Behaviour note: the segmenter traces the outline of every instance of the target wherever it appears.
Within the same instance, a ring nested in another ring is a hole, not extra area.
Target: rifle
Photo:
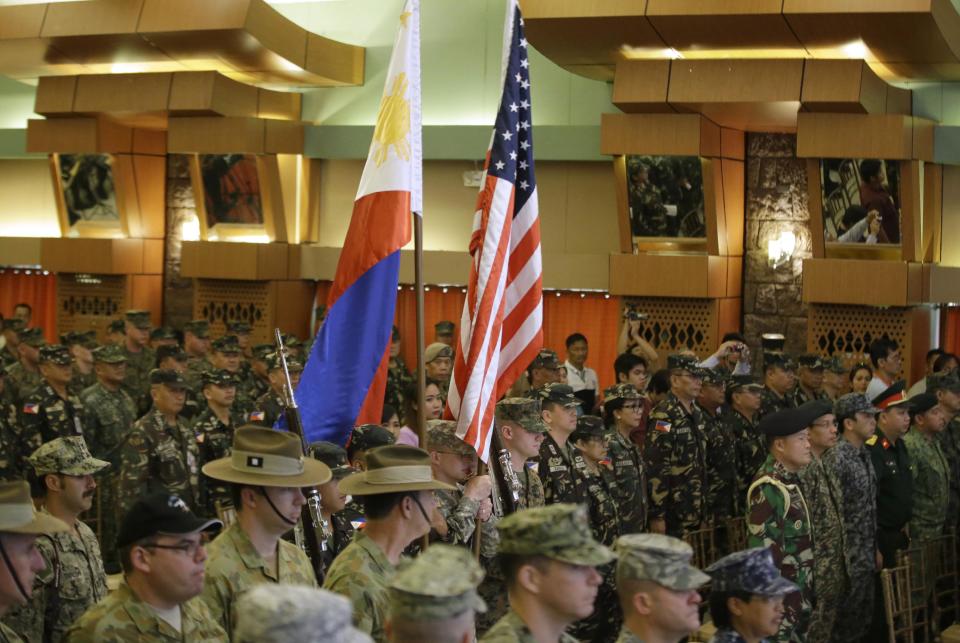
[[[321,512],[321,500],[319,492],[314,486],[302,489],[307,501],[302,509],[301,518],[294,529],[297,543],[311,561],[318,583],[322,583],[325,575],[325,554],[327,547],[328,525]],[[289,431],[299,437],[305,457],[309,457],[301,420],[295,398],[292,384],[289,374],[283,341],[280,329],[276,327],[275,332],[276,345],[281,362],[284,379],[284,414]]]
[[[498,427],[494,426],[491,435],[489,466],[493,488],[491,496],[493,507],[493,513],[499,518],[517,511],[520,500],[521,485],[512,464],[512,458],[510,452],[503,446]]]

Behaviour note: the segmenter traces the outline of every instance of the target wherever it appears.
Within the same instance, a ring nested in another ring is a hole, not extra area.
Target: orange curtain
[[[960,351],[960,308],[952,307],[943,309],[941,320],[941,327],[942,347],[945,351],[956,354]]]
[[[56,299],[56,276],[41,271],[27,270],[3,269],[0,273],[0,312],[6,318],[12,316],[15,306],[19,303],[28,303],[32,308],[31,326],[43,328],[46,340],[51,343],[58,342],[56,323],[57,304]]]

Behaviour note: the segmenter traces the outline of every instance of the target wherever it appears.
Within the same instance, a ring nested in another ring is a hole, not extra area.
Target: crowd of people
[[[382,423],[353,427],[347,444],[303,443],[296,435],[272,428],[285,409],[286,372],[295,387],[310,347],[289,336],[283,361],[272,344],[252,345],[250,325],[229,323],[226,334],[211,341],[208,321],[193,320],[180,329],[152,328],[148,312],[128,311],[100,346],[92,333],[65,333],[58,344],[47,344],[42,330],[31,325],[29,306],[18,306],[16,315],[2,321],[0,405],[0,641],[474,641],[681,641],[710,621],[711,641],[879,641],[887,636],[877,572],[898,564],[898,553],[954,534],[960,514],[960,384],[957,356],[932,350],[925,375],[906,390],[898,345],[885,337],[871,343],[868,362],[848,367],[838,358],[785,354],[783,337],[764,337],[758,378],[744,337],[731,333],[705,361],[686,351],[662,356],[642,337],[638,318],[625,318],[612,385],[602,391],[582,333],[566,339],[566,360],[544,348],[496,409],[490,471],[481,468],[475,449],[457,437],[457,422],[441,419],[454,356],[455,325],[441,321],[421,361],[427,379],[421,408],[415,377],[400,358],[400,336],[394,332]],[[301,519],[313,489],[320,493],[313,519]],[[302,547],[312,531],[320,550]]]

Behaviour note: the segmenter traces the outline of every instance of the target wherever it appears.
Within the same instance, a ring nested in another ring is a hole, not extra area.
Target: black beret
[[[768,437],[784,437],[792,435],[808,428],[818,418],[824,415],[832,414],[832,404],[825,400],[816,400],[806,403],[797,408],[779,411],[766,416],[759,422],[758,430]]]
[[[933,393],[921,393],[910,398],[910,411],[911,415],[916,415],[928,411],[938,404],[937,396]]]

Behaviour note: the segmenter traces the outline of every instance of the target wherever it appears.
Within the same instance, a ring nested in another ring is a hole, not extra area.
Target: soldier
[[[632,384],[618,384],[604,390],[604,424],[606,428],[605,440],[614,476],[614,483],[611,488],[612,496],[619,509],[619,525],[617,535],[645,531],[647,520],[647,482],[645,466],[641,449],[632,441],[631,436],[641,424],[643,412],[642,396]],[[603,543],[612,546],[612,541]]]
[[[17,348],[20,360],[7,368],[7,381],[5,393],[8,400],[19,406],[25,397],[41,384],[42,378],[39,368],[39,349],[46,344],[42,328],[35,327],[19,330]]]
[[[778,411],[796,407],[790,393],[796,384],[796,377],[794,371],[794,364],[787,355],[780,353],[764,353],[763,357],[764,363],[764,388],[761,395],[761,405],[758,415],[758,419],[762,419],[766,415]]]
[[[209,324],[207,320],[197,319],[184,323],[184,349],[188,356],[186,379],[191,383],[191,388],[199,388],[200,373],[209,369],[213,366],[207,358],[210,351]]]
[[[23,475],[21,468],[22,462],[19,456],[17,421],[17,407],[5,399],[3,392],[6,379],[6,372],[0,368],[0,481],[7,480],[22,479]]]
[[[732,497],[733,516],[744,516],[746,511],[745,500],[747,491],[757,471],[767,457],[767,450],[765,438],[758,428],[757,415],[760,407],[762,386],[750,376],[734,375],[728,382],[725,394],[726,405],[722,408],[720,416],[720,430],[733,441],[733,459],[735,463],[737,480]]]
[[[438,322],[434,325],[435,333],[435,342],[445,344],[455,349],[455,324],[451,321],[442,320]]]
[[[910,402],[904,393],[905,383],[900,381],[887,389],[872,402],[880,411],[877,418],[877,432],[865,441],[876,474],[877,494],[877,537],[878,547],[884,568],[896,566],[896,551],[907,548],[909,541],[905,530],[912,516],[913,502],[913,479],[911,474],[910,457],[903,439],[910,425]]]
[[[236,602],[238,597],[255,585],[269,583],[317,586],[317,581],[311,562],[299,547],[281,538],[298,524],[306,500],[300,488],[319,485],[331,480],[331,471],[325,464],[313,459],[304,459],[300,439],[294,434],[250,425],[238,428],[234,436],[232,455],[204,464],[203,475],[228,484],[237,516],[236,522],[221,533],[209,546],[209,557],[202,599],[229,636],[236,625]]]
[[[910,460],[910,466],[913,482],[913,509],[909,527],[910,537],[918,544],[940,537],[945,523],[949,498],[949,467],[935,434],[944,430],[944,416],[934,393],[924,393],[911,398],[911,429],[903,438]]]
[[[591,615],[602,578],[596,567],[611,562],[615,557],[610,550],[594,540],[589,527],[586,508],[580,506],[561,503],[514,513],[498,523],[501,538],[499,550],[511,609],[480,640],[485,643],[524,641],[557,641],[561,643],[572,643],[577,640],[565,633],[567,625]]]
[[[211,367],[204,372],[215,370],[224,370],[231,374],[236,381],[234,408],[236,412],[245,416],[253,410],[255,403],[254,399],[241,396],[241,389],[237,386],[242,378],[241,369],[242,360],[240,347],[235,336],[227,335],[212,341],[212,349],[209,356]],[[199,385],[203,386],[203,379],[201,374]]]
[[[538,475],[544,486],[545,504],[562,503],[588,504],[587,486],[580,473],[585,467],[580,454],[567,442],[570,435],[576,427],[578,402],[570,387],[564,384],[550,384],[531,390],[530,395],[535,398],[539,398],[541,406],[541,418],[549,429],[541,444],[539,454]]]
[[[19,414],[21,454],[26,457],[42,444],[58,437],[74,435],[83,435],[83,404],[77,396],[69,392],[67,387],[72,376],[72,357],[66,347],[58,344],[41,346],[39,357],[39,368],[43,380],[31,393],[24,397]]]
[[[777,634],[783,617],[783,604],[785,596],[799,591],[797,585],[782,577],[774,563],[770,550],[765,548],[755,548],[728,554],[706,569],[712,580],[710,599],[710,612],[714,624],[718,629],[709,643],[735,643],[743,641],[758,641]]]
[[[425,349],[423,361],[426,377],[438,383],[442,394],[446,397],[452,372],[453,360],[454,355],[453,350],[449,345],[440,342],[431,344]]]
[[[286,406],[285,399],[286,380],[284,375],[281,357],[276,353],[272,353],[266,359],[268,366],[270,389],[256,400],[249,415],[249,422],[263,426],[273,427],[284,412]],[[297,360],[287,359],[287,366],[292,387],[296,389],[304,367]]]
[[[360,471],[366,471],[366,453],[378,447],[391,445],[395,444],[395,439],[391,433],[380,425],[370,424],[364,424],[354,428],[346,448],[350,466]]]
[[[366,527],[355,534],[353,541],[334,561],[324,583],[324,588],[346,596],[353,605],[355,625],[378,642],[386,641],[385,625],[388,611],[388,583],[403,552],[412,542],[428,533],[431,527],[431,516],[436,507],[435,490],[455,490],[452,486],[433,479],[430,466],[430,456],[423,450],[405,445],[390,445],[371,450],[366,457],[367,469],[344,478],[340,484],[340,490],[345,493],[363,497]]]
[[[842,437],[835,448],[828,450],[823,458],[827,466],[833,469],[840,484],[843,502],[841,515],[845,528],[845,552],[850,581],[850,589],[845,600],[839,603],[833,637],[837,641],[857,641],[867,633],[872,615],[875,590],[874,583],[875,574],[881,566],[876,536],[877,513],[876,502],[876,475],[864,442],[875,434],[876,426],[875,416],[879,412],[863,394],[852,393],[843,396],[835,403],[834,412],[839,423]]]
[[[0,504],[4,509],[0,514],[0,549],[2,561],[0,565],[0,618],[4,618],[12,607],[25,605],[30,600],[36,575],[44,569],[45,565],[36,545],[38,537],[67,531],[69,527],[60,520],[46,513],[37,513],[32,500],[28,483],[22,480],[0,482]],[[0,622],[0,639],[6,643],[18,643],[23,641],[19,633]]]
[[[13,317],[0,320],[0,328],[4,342],[3,348],[0,352],[0,370],[5,370],[19,361],[20,357],[18,349],[19,339],[19,331],[24,328],[23,322],[17,318]]]
[[[154,369],[150,375],[153,409],[137,421],[120,446],[118,452],[119,467],[117,488],[118,513],[123,514],[130,511],[137,499],[145,495],[162,490],[179,496],[191,506],[198,506],[199,456],[196,439],[179,413],[184,403],[186,382],[181,374],[175,371]]]
[[[777,635],[770,640],[779,641],[805,641],[814,597],[814,558],[811,520],[798,475],[799,470],[810,463],[809,427],[814,419],[808,410],[790,409],[769,414],[760,423],[759,428],[768,438],[769,454],[748,490],[748,543],[750,547],[770,548],[775,563],[784,577],[798,585],[800,592],[786,596],[784,602],[784,617]]]
[[[793,406],[799,406],[809,401],[823,399],[824,395],[822,390],[824,375],[824,369],[823,364],[819,356],[815,354],[804,354],[797,357],[796,385],[792,392]]]
[[[111,321],[106,328],[106,333],[105,344],[110,345],[122,346],[124,343],[126,338],[125,331],[125,321],[122,319],[117,319]]]
[[[119,449],[137,418],[136,407],[129,395],[122,387],[126,364],[126,356],[121,348],[115,345],[107,345],[94,350],[94,367],[98,382],[82,393],[84,437],[94,456],[107,461],[112,465],[101,477],[99,483],[98,506],[101,512],[110,512],[116,507],[119,460]],[[111,574],[120,572],[119,560],[115,544],[117,521],[113,519],[102,520],[100,535],[105,568]]]
[[[411,385],[415,385],[415,380],[400,354],[401,348],[401,337],[397,327],[393,325],[385,396],[385,402],[391,405],[399,413],[403,413],[408,404],[405,398],[405,392]],[[401,416],[399,421],[408,423],[413,421]]]
[[[59,642],[70,625],[89,608],[107,595],[106,577],[101,559],[99,544],[93,532],[78,516],[90,509],[96,484],[92,475],[110,466],[108,462],[94,458],[80,436],[56,439],[41,446],[30,457],[41,501],[40,513],[55,517],[70,526],[69,530],[44,536],[37,540],[37,545],[44,562],[44,570],[36,576],[31,598],[27,605],[14,610],[4,617],[4,622],[30,641]]]
[[[700,627],[699,605],[702,599],[697,589],[708,581],[709,577],[691,564],[693,552],[689,544],[681,540],[661,534],[632,534],[619,537],[616,544],[618,593],[624,616],[624,625],[617,643],[639,643],[646,641],[677,643]]]
[[[233,637],[233,643],[288,643],[292,641],[311,642],[370,643],[371,638],[351,625],[351,607],[349,601],[330,592],[303,586],[287,585],[261,585],[254,588],[239,597],[237,604],[237,624]]]
[[[329,569],[332,562],[347,546],[351,541],[356,528],[363,524],[363,516],[361,512],[347,506],[348,497],[339,488],[339,484],[342,479],[357,471],[348,464],[346,452],[342,447],[330,442],[319,441],[311,444],[309,450],[311,456],[327,465],[331,470],[332,478],[318,487],[321,500],[321,515],[325,526],[322,536],[328,545],[322,553],[324,570]]]
[[[252,354],[249,360],[249,372],[246,383],[246,393],[250,399],[257,400],[269,391],[271,387],[269,379],[269,371],[268,356],[275,351],[275,347],[271,344],[257,344],[252,349]]]
[[[173,370],[186,377],[187,372],[188,358],[186,352],[178,346],[162,346],[157,349],[156,356],[156,368],[162,370]],[[205,408],[205,403],[198,389],[187,389],[184,406],[180,414],[186,421],[191,421]],[[143,403],[149,408],[152,404],[152,398],[148,390]]]
[[[145,401],[145,397],[150,387],[149,375],[155,364],[155,352],[148,347],[149,334],[151,326],[150,312],[142,310],[130,310],[125,313],[125,340],[121,346],[127,358],[127,363],[124,387],[135,401]],[[142,405],[137,409],[142,415],[150,408]]]
[[[960,517],[960,380],[953,371],[946,374],[933,374],[926,377],[926,392],[935,393],[946,423],[944,430],[936,434],[937,439],[949,467],[949,499],[945,524],[945,530],[950,529],[957,530]]]
[[[415,559],[401,563],[389,586],[389,619],[386,626],[387,638],[392,643],[419,643],[424,640],[433,643],[468,643],[475,640],[475,615],[486,613],[487,605],[476,589],[485,574],[468,550],[437,543]]]
[[[725,548],[725,532],[721,531],[726,520],[738,515],[736,502],[738,477],[736,453],[737,437],[721,422],[721,410],[725,401],[726,376],[718,370],[710,369],[705,371],[700,394],[697,399],[697,405],[703,411],[705,436],[707,444],[706,459],[709,483],[707,497],[707,516],[719,528],[716,535],[720,540],[719,545]]]
[[[228,642],[228,637],[199,596],[203,588],[205,559],[204,534],[223,526],[218,520],[197,518],[179,496],[161,492],[137,500],[126,514],[119,528],[118,545],[125,577],[120,586],[79,618],[67,632],[65,640],[69,643],[86,643],[92,641],[136,641],[140,642],[181,641]]]
[[[822,389],[825,397],[835,402],[841,396],[849,392],[849,387],[848,370],[844,365],[842,360],[838,357],[834,357],[821,360],[824,367],[823,376]]]
[[[251,334],[252,328],[250,324],[240,321],[230,321],[225,324],[226,328],[227,334],[236,337],[237,343],[240,347],[242,356],[245,360],[250,359],[252,355]]]
[[[155,353],[160,346],[179,346],[179,339],[176,331],[172,328],[168,326],[161,326],[151,330],[149,336],[149,346]]]
[[[73,375],[69,384],[69,389],[79,395],[84,390],[96,382],[92,352],[97,346],[93,331],[85,332],[69,332],[61,335],[61,343],[68,348],[73,358]]]
[[[538,401],[527,398],[505,398],[497,403],[495,412],[497,429],[500,433],[502,445],[510,454],[512,467],[520,484],[518,510],[541,506],[545,504],[543,484],[533,466],[527,464],[529,460],[537,457],[548,428],[540,416],[540,405]]]
[[[837,424],[831,403],[821,400],[815,400],[798,407],[798,411],[807,418],[811,461],[799,471],[805,501],[809,510],[813,528],[815,589],[817,601],[812,612],[808,636],[812,641],[828,641],[833,636],[839,602],[850,587],[845,554],[846,535],[843,518],[843,492],[835,471],[823,461],[825,451],[835,448],[837,440]]]
[[[230,455],[235,428],[245,422],[243,416],[234,409],[236,390],[236,379],[232,373],[219,368],[201,373],[202,393],[208,406],[195,418],[191,428],[196,437],[200,466]],[[202,477],[200,481],[200,496],[199,501],[205,515],[217,515],[231,504],[229,488],[223,485],[218,485]]]
[[[667,358],[670,371],[671,392],[652,410],[645,439],[644,459],[649,487],[650,514],[650,531],[680,537],[690,531],[698,530],[706,517],[708,484],[706,465],[706,445],[703,416],[695,402],[702,385],[702,372],[697,368],[695,360],[681,355],[672,355]]]

